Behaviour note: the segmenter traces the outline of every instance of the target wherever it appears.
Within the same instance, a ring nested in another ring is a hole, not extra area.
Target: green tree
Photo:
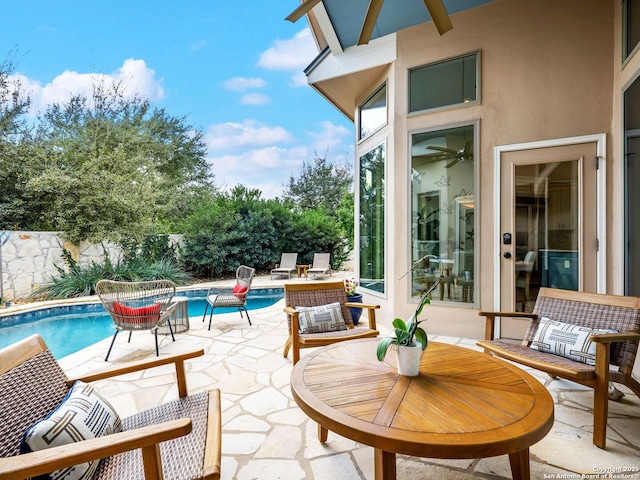
[[[354,193],[349,191],[342,199],[336,211],[336,219],[346,241],[348,250],[351,251],[354,249],[354,241],[355,231],[354,227],[355,223],[354,212]]]
[[[124,239],[135,239],[151,233],[169,233],[199,200],[213,191],[202,133],[187,125],[184,117],[174,117],[164,110],[152,108],[148,100],[126,96],[120,83],[108,85],[95,84],[92,97],[74,96],[68,103],[51,105],[40,119],[32,141],[38,153],[30,157],[30,171],[24,194],[39,211],[39,227],[50,230],[64,231],[67,238],[75,242],[86,240],[96,242],[108,239],[118,242]]]
[[[333,212],[341,202],[344,196],[350,192],[353,181],[353,176],[351,171],[345,167],[337,166],[330,163],[326,156],[320,157],[316,155],[313,161],[304,161],[298,176],[296,177],[291,176],[282,198],[292,202],[302,210],[312,210],[322,206],[328,212]]]
[[[13,59],[15,52],[11,52],[8,58],[0,64],[0,229],[14,229],[18,226],[32,221],[35,217],[34,213],[28,202],[20,193],[23,189],[28,175],[28,169],[26,165],[26,159],[30,155],[20,140],[27,130],[24,116],[28,109],[30,102],[29,98],[23,94],[20,82],[16,77],[12,76],[15,66]]]
[[[24,121],[22,117],[26,112],[30,103],[30,99],[23,94],[20,80],[11,76],[15,69],[15,64],[12,58],[16,52],[10,52],[9,57],[0,64],[0,143],[4,143],[9,141],[14,136],[24,127]]]

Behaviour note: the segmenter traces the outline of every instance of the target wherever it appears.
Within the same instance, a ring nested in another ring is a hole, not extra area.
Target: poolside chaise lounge
[[[279,276],[287,276],[290,280],[292,273],[296,273],[297,269],[297,261],[298,253],[282,253],[280,263],[276,264],[276,268],[271,270],[271,279],[273,279],[274,275]]]
[[[317,277],[325,277],[328,273],[330,276],[332,272],[330,264],[330,253],[314,253],[313,263],[307,271],[307,279],[312,276]]]

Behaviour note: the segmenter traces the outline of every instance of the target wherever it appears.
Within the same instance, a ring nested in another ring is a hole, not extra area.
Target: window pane
[[[627,58],[631,53],[640,41],[640,0],[624,0],[623,5],[623,10],[625,18],[624,25],[624,57]]]
[[[624,92],[625,150],[625,242],[625,295],[640,296],[640,223],[638,219],[640,215],[640,79],[636,79],[630,87]]]
[[[477,97],[476,79],[477,75],[477,54],[475,53],[467,56],[445,61],[411,70],[409,76],[410,87],[409,111],[414,112],[476,101]]]
[[[417,298],[440,278],[440,286],[432,294],[432,300],[474,303],[474,264],[476,240],[474,236],[475,227],[474,156],[474,126],[461,127],[412,135],[411,205],[412,217],[412,263],[416,263],[412,276],[412,295]]]
[[[384,228],[385,194],[384,190],[385,154],[384,146],[380,145],[359,158],[360,239],[360,283],[362,287],[384,293]]]
[[[370,97],[359,109],[359,122],[360,128],[359,139],[363,139],[387,122],[387,114],[386,83]]]

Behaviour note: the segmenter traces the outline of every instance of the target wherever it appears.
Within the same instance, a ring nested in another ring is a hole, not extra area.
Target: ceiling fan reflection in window
[[[440,35],[442,35],[453,28],[449,17],[442,0],[423,0],[426,7]],[[365,18],[362,25],[358,45],[368,44],[377,20],[384,0],[370,0]],[[322,0],[306,0],[285,19],[294,23],[318,4]]]
[[[473,160],[473,140],[465,140],[463,149],[457,150],[433,145],[425,147],[427,149],[442,152],[442,155],[438,155],[434,160],[447,160],[448,162],[445,166],[445,168],[449,168],[464,160]]]

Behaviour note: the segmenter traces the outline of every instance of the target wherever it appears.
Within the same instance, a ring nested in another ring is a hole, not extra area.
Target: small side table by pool
[[[187,331],[190,327],[189,323],[188,302],[188,297],[184,296],[174,296],[172,299],[172,303],[178,303],[178,306],[169,320],[172,323],[173,333],[181,333]],[[166,334],[170,334],[168,326],[159,327],[159,333]]]
[[[297,265],[297,277],[300,278],[303,276],[306,278],[307,278],[307,270],[309,269],[309,265],[307,264],[303,264],[305,265]]]

